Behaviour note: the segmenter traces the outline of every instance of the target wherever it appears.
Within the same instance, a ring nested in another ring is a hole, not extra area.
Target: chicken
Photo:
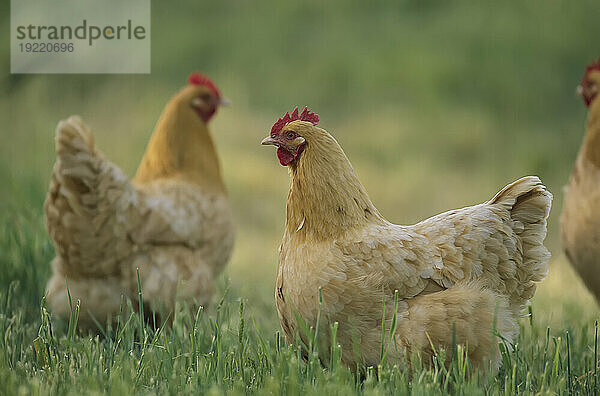
[[[500,364],[496,331],[510,344],[518,334],[518,317],[547,273],[550,254],[543,244],[552,197],[537,177],[525,177],[510,184],[485,203],[443,213],[411,226],[395,225],[386,220],[374,206],[340,146],[328,132],[316,126],[320,118],[306,108],[300,115],[297,107],[291,116],[287,113],[275,123],[262,145],[275,145],[280,163],[289,167],[291,182],[286,208],[285,232],[280,248],[275,298],[281,325],[289,342],[295,342],[297,333],[305,346],[311,343],[304,329],[312,327],[318,330],[319,340],[317,344],[320,358],[327,361],[330,348],[331,324],[338,322],[337,339],[342,350],[341,361],[352,369],[376,366],[380,362],[382,333],[386,334],[386,359],[398,362],[418,351],[427,362],[434,352],[431,347],[450,349],[455,343],[467,345],[472,365]],[[394,321],[395,331],[389,335]]]
[[[587,287],[594,295],[597,301],[600,302],[600,100],[596,99],[600,87],[600,58],[598,61],[588,67],[578,90],[589,110],[587,125],[587,131],[573,169],[569,183],[565,190],[561,220],[561,234],[562,244],[568,258],[572,265],[579,274]]]
[[[221,177],[218,157],[207,124],[224,100],[215,84],[202,74],[194,73],[190,77],[187,85],[168,102],[156,126],[134,179],[130,181],[118,167],[109,161],[96,149],[92,133],[79,117],[73,116],[58,124],[56,134],[57,159],[44,206],[47,230],[55,245],[56,255],[52,263],[53,274],[47,285],[47,303],[57,316],[68,318],[70,313],[69,293],[73,305],[80,299],[80,324],[92,328],[97,320],[101,325],[119,313],[122,296],[132,299],[134,308],[139,303],[137,273],[138,268],[143,294],[144,310],[170,314],[178,297],[190,306],[208,304],[214,292],[213,279],[228,262],[234,242],[234,229],[228,196]]]

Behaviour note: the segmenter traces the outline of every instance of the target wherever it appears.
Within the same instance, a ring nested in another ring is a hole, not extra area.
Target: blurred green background
[[[276,327],[272,293],[276,270],[277,247],[283,230],[288,179],[286,169],[280,166],[273,151],[258,144],[278,116],[298,105],[308,105],[321,116],[321,125],[338,138],[379,210],[393,222],[409,224],[442,211],[482,202],[515,178],[530,174],[539,175],[555,196],[550,222],[548,243],[553,253],[550,276],[538,293],[535,303],[551,323],[596,313],[596,305],[564,261],[558,238],[562,192],[585,129],[586,108],[574,92],[586,65],[600,55],[600,10],[596,0],[564,1],[557,0],[484,2],[412,1],[185,1],[174,3],[152,1],[152,73],[148,75],[10,75],[7,68],[1,79],[0,117],[0,208],[4,238],[31,238],[30,252],[0,251],[0,288],[17,278],[25,283],[30,294],[23,299],[24,308],[36,310],[50,272],[49,261],[54,253],[43,228],[42,204],[54,161],[54,128],[59,120],[78,113],[93,129],[99,149],[132,176],[163,105],[184,84],[190,71],[199,70],[211,76],[234,106],[220,110],[212,125],[239,228],[236,249],[227,273],[234,291],[261,306]],[[5,35],[0,52],[3,65],[8,66],[9,4],[4,4],[1,22]]]

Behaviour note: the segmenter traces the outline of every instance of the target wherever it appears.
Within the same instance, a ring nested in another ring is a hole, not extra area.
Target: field
[[[574,92],[586,65],[600,54],[592,39],[600,36],[600,7],[596,1],[520,1],[457,3],[440,1],[328,2],[197,2],[186,0],[174,7],[165,1],[152,3],[152,73],[148,75],[10,75],[7,69],[1,76],[0,132],[0,388],[7,394],[242,394],[246,393],[297,394],[566,394],[597,393],[597,304],[570,268],[560,248],[559,225],[563,191],[585,129],[586,108]],[[288,175],[272,151],[259,145],[278,116],[298,105],[309,105],[344,148],[376,206],[392,222],[408,224],[446,210],[485,201],[511,180],[530,174],[539,175],[554,195],[547,242],[552,254],[549,277],[539,288],[514,351],[505,353],[500,373],[471,372],[459,349],[449,369],[383,365],[358,379],[335,359],[323,366],[314,355],[305,363],[281,335],[273,298],[278,244],[284,228]],[[54,159],[54,128],[59,120],[78,113],[92,126],[99,149],[132,176],[161,108],[194,69],[210,74],[234,106],[220,110],[212,124],[238,226],[235,252],[227,271],[219,279],[219,293],[213,306],[194,315],[180,309],[171,328],[152,329],[125,304],[121,322],[98,336],[78,331],[74,326],[52,318],[43,308],[43,295],[54,251],[44,228],[42,206]],[[8,33],[0,46],[2,64],[9,65]],[[8,32],[9,12],[5,1],[0,23]]]

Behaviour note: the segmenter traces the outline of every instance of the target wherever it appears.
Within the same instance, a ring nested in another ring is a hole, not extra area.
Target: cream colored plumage
[[[596,97],[600,87],[600,61],[594,68],[590,67],[591,71],[586,73],[582,87],[584,98],[589,106],[589,111],[587,123],[587,131],[573,169],[568,185],[565,190],[563,209],[561,216],[561,236],[563,247],[569,260],[587,287],[594,295],[596,300],[600,302],[600,100]]]
[[[453,332],[457,343],[466,344],[473,364],[499,364],[498,340],[493,332],[494,328],[510,343],[519,332],[517,319],[535,291],[536,283],[544,279],[550,254],[543,244],[552,197],[537,177],[525,177],[507,186],[488,202],[440,214],[412,226],[395,225],[387,221],[373,205],[340,146],[330,134],[309,122],[296,120],[288,123],[279,132],[275,131],[262,142],[278,146],[278,155],[283,164],[289,163],[291,183],[288,199],[285,231],[280,249],[278,273],[275,295],[281,324],[289,341],[295,343],[297,331],[306,343],[298,318],[315,327],[319,309],[318,296],[321,288],[323,301],[321,310],[320,353],[326,358],[329,348],[329,324],[339,322],[338,339],[342,349],[342,361],[352,368],[376,365],[380,362],[383,300],[385,300],[385,328],[388,333],[394,314],[394,291],[398,291],[398,327],[387,358],[397,362],[411,351],[420,351],[426,359],[432,352],[430,340],[436,348],[452,346]]]
[[[47,229],[55,244],[57,257],[53,260],[53,274],[47,285],[47,300],[52,312],[67,319],[70,311],[66,283],[67,278],[72,301],[81,300],[80,320],[83,325],[93,326],[93,317],[101,323],[120,312],[121,296],[130,297],[137,305],[138,291],[136,268],[139,268],[145,308],[170,313],[177,297],[191,305],[208,303],[213,295],[213,279],[225,266],[232,250],[234,235],[230,206],[220,174],[218,160],[211,136],[202,117],[206,109],[214,113],[219,97],[205,86],[190,84],[171,99],[158,122],[136,176],[131,182],[116,165],[105,159],[95,146],[92,133],[78,116],[59,123],[56,135],[57,158],[45,205]],[[193,101],[200,96],[205,102]]]

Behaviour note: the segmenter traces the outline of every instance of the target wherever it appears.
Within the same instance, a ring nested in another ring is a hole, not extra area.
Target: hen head
[[[583,99],[588,108],[596,97],[600,89],[600,57],[598,60],[587,67],[583,78],[580,84],[577,88],[577,92]]]
[[[287,113],[274,124],[271,129],[270,135],[263,139],[261,145],[273,145],[277,147],[277,155],[281,165],[286,166],[297,163],[301,155],[306,147],[315,128],[319,121],[319,116],[308,110],[307,106],[300,114],[297,106],[291,114]]]
[[[188,85],[181,90],[177,97],[178,103],[186,108],[191,108],[204,122],[208,122],[215,114],[219,106],[225,105],[229,105],[229,101],[221,95],[220,91],[214,82],[209,79],[208,77],[197,72],[193,72],[188,78]]]

